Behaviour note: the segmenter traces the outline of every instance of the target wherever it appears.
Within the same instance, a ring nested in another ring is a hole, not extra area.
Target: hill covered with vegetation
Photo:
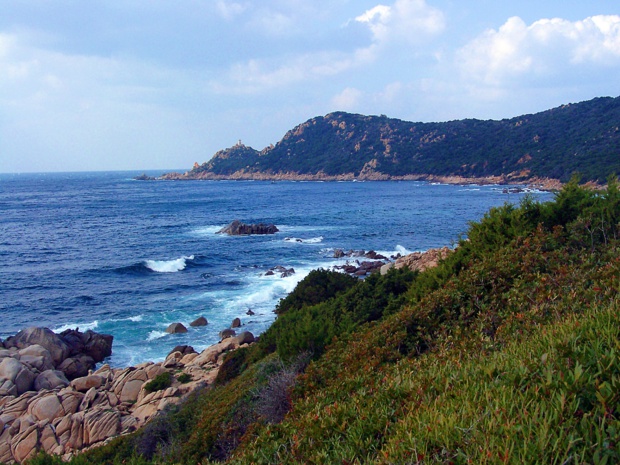
[[[507,205],[490,210],[480,222],[472,224],[454,252],[434,268],[421,273],[394,269],[384,275],[376,274],[362,281],[325,270],[312,271],[276,309],[278,318],[255,345],[228,353],[215,387],[197,392],[185,403],[153,419],[144,429],[73,458],[72,464],[158,464],[162,463],[298,464],[547,463],[551,464],[614,463],[620,460],[620,192],[617,180],[610,177],[606,191],[591,191],[579,186],[576,178],[567,183],[551,203],[539,203],[527,197],[520,205]],[[39,455],[32,464],[61,464],[59,459]]]
[[[491,177],[496,181],[521,182],[536,178],[552,178],[566,183],[575,172],[580,172],[584,181],[604,182],[611,173],[620,173],[620,98],[599,98],[581,103],[564,105],[548,111],[499,121],[470,119],[439,123],[416,123],[380,116],[367,116],[338,112],[311,119],[289,131],[277,144],[258,151],[240,143],[233,147],[216,153],[211,160],[200,165],[196,164],[192,170],[182,175],[167,175],[167,179],[340,179],[423,179],[431,176],[477,178]]]

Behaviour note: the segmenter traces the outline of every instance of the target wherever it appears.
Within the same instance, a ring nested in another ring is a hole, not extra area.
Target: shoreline
[[[363,172],[358,175],[351,173],[345,173],[337,175],[328,175],[322,172],[311,174],[303,174],[290,172],[284,173],[258,173],[239,171],[229,175],[218,175],[207,171],[200,172],[188,171],[184,173],[172,172],[163,174],[157,177],[139,176],[134,179],[142,180],[186,181],[193,180],[224,181],[314,181],[329,182],[384,181],[418,181],[451,185],[482,185],[519,186],[546,191],[556,191],[561,189],[564,183],[556,179],[535,177],[526,178],[522,176],[514,177],[507,175],[476,177],[467,177],[456,175],[447,176],[427,174],[411,174],[399,176],[393,176],[372,171],[368,172]]]
[[[52,380],[48,384],[31,387],[20,394],[0,396],[0,463],[21,463],[33,457],[41,451],[59,456],[66,461],[79,452],[103,445],[115,438],[133,432],[146,425],[148,421],[168,406],[180,403],[191,393],[214,384],[226,353],[253,344],[256,338],[247,331],[227,337],[198,353],[189,346],[176,346],[162,362],[147,362],[122,368],[112,368],[106,363],[85,375],[68,380],[58,368],[49,368],[37,376]],[[19,371],[13,378],[16,384],[21,384],[29,371],[41,364],[54,366],[52,356],[55,346],[47,340],[31,340],[32,344],[21,348],[5,349],[0,364],[0,373],[7,374],[10,367]]]
[[[225,338],[198,353],[191,346],[176,346],[161,363],[150,361],[122,368],[113,368],[106,363],[84,375],[44,388],[26,391],[19,395],[0,395],[0,463],[20,463],[32,457],[40,451],[59,456],[65,460],[82,451],[103,445],[116,437],[131,433],[146,425],[148,421],[169,405],[180,403],[191,393],[214,385],[226,353],[255,343],[258,339],[246,331],[226,337],[223,330],[221,337]],[[391,268],[407,267],[420,271],[435,266],[452,251],[444,247],[397,257],[372,269],[384,275]],[[21,363],[28,369],[34,361],[28,356],[36,351],[39,358],[49,358],[54,349],[53,343],[31,340],[30,347],[7,349],[0,360],[10,359],[13,365]],[[157,388],[149,389],[149,383],[160,382]],[[162,375],[168,380],[162,383]],[[55,372],[52,367],[47,373]]]

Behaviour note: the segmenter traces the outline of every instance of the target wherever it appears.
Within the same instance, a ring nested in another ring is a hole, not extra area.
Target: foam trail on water
[[[163,273],[170,273],[177,272],[181,271],[185,269],[187,264],[187,260],[194,260],[194,255],[190,256],[184,256],[180,258],[172,260],[165,261],[165,260],[160,261],[158,260],[147,260],[144,262],[146,267],[151,270],[156,272]]]
[[[135,322],[139,322],[143,321],[144,317],[144,315],[139,315],[130,317],[125,318],[115,319],[111,319],[108,321],[113,322],[119,322],[128,321]]]
[[[323,239],[323,235],[318,237],[311,238],[309,239],[305,239],[293,237],[287,237],[283,240],[286,242],[298,243],[317,244],[322,242],[324,238]]]

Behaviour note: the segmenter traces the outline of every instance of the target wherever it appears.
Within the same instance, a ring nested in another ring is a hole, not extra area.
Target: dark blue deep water
[[[491,207],[520,200],[521,194],[505,195],[500,187],[432,185],[420,182],[258,182],[222,181],[148,182],[132,180],[133,172],[91,173],[0,175],[0,337],[4,338],[30,325],[47,326],[56,331],[77,327],[115,335],[111,364],[118,366],[161,360],[177,344],[192,344],[198,351],[217,341],[218,332],[229,325],[233,318],[240,317],[246,329],[258,335],[274,320],[273,308],[311,269],[345,263],[332,258],[334,248],[375,250],[388,255],[453,244],[466,231],[468,222],[479,219]],[[235,218],[247,223],[262,222],[275,223],[282,232],[269,236],[229,237],[214,233]],[[168,335],[163,331],[173,321],[187,324],[203,314],[210,321],[208,327],[192,328],[185,335]],[[293,277],[265,276],[266,270],[277,265],[297,270]],[[257,314],[251,317],[245,314],[250,308]],[[537,194],[544,200],[550,194]]]

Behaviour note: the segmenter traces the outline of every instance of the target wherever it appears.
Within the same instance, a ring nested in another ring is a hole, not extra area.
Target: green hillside
[[[371,179],[419,175],[480,177],[505,176],[507,181],[523,181],[533,177],[550,178],[566,181],[576,172],[581,172],[584,181],[603,182],[610,173],[620,173],[620,98],[599,98],[581,103],[565,105],[548,111],[499,121],[464,120],[441,123],[416,123],[380,116],[367,116],[338,112],[314,118],[292,129],[274,146],[258,151],[240,144],[217,153],[210,161],[194,167],[187,175],[192,178],[243,177],[289,174],[338,176],[344,174]]]
[[[541,204],[527,198],[521,204],[492,208],[479,223],[473,223],[455,251],[437,267],[421,273],[397,270],[361,281],[320,269],[310,274],[277,307],[278,319],[255,345],[229,353],[219,374],[216,387],[198,392],[182,406],[173,408],[136,433],[74,458],[72,464],[220,463],[243,464],[353,464],[492,463],[599,464],[620,462],[620,411],[620,194],[617,181],[611,178],[607,191],[595,192],[579,187],[575,178],[549,203]],[[58,459],[42,456],[32,461],[36,464],[61,464]]]

